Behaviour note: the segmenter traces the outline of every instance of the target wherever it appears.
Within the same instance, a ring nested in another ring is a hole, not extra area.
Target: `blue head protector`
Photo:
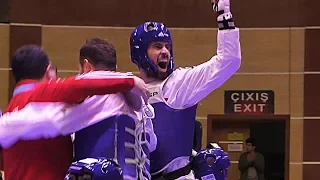
[[[80,160],[72,163],[64,180],[103,180],[108,179],[119,180],[123,180],[123,174],[121,169],[114,161],[104,158],[85,158],[87,159]]]
[[[174,62],[172,46],[172,42],[171,35],[169,31],[164,24],[157,22],[146,22],[138,26],[132,31],[130,39],[130,44],[131,58],[132,62],[136,64],[140,68],[141,68],[148,74],[157,77],[158,71],[158,66],[153,63],[149,58],[147,54],[148,45],[152,42],[157,41],[168,42],[170,46],[170,58],[167,71],[167,75],[169,75],[173,72],[174,68]]]
[[[210,161],[215,161],[216,157],[214,153],[213,154],[211,149],[204,149],[197,153],[197,155],[193,158],[192,163],[192,168],[195,174],[195,177],[198,179],[213,179],[215,178],[211,178],[214,176],[213,171],[209,162]]]
[[[228,156],[218,144],[214,143],[210,143],[207,149],[202,150],[197,153],[193,160],[193,169],[195,173],[195,177],[199,179],[206,177],[207,179],[212,176],[213,176],[216,177],[211,179],[221,180],[225,180],[227,176],[227,169],[231,166],[230,161]]]

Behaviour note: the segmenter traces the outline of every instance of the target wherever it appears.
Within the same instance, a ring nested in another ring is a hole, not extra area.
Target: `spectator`
[[[238,166],[238,169],[241,171],[240,180],[265,180],[264,175],[264,165],[265,167],[264,157],[262,154],[255,151],[256,147],[256,140],[252,138],[248,138],[246,141],[246,149],[247,151],[240,155]]]

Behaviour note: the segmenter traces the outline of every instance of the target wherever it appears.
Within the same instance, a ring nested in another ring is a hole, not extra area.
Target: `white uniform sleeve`
[[[60,135],[60,131],[56,127],[52,118],[49,118],[56,115],[60,116],[61,112],[60,112],[66,104],[60,103],[29,103],[27,106],[20,110],[6,113],[0,118],[0,145],[4,148],[9,148],[20,139],[29,140],[42,138],[46,138],[55,137]]]
[[[68,135],[72,133],[94,124],[108,117],[110,117],[124,111],[122,104],[126,102],[121,102],[113,97],[111,102],[114,103],[116,108],[110,108],[111,105],[105,103],[109,95],[104,96],[94,96],[88,99],[81,104],[75,106],[71,106],[64,103],[52,103],[46,102],[42,103],[29,103],[27,106],[20,110],[4,114],[0,119],[0,145],[4,148],[8,148],[19,140],[31,140],[43,138],[53,138],[62,135]]]
[[[173,108],[182,109],[190,107],[196,104],[203,99],[214,90],[222,85],[226,81],[240,68],[241,60],[241,51],[239,37],[239,29],[237,28],[233,30],[228,30],[218,31],[217,55],[213,56],[210,60],[202,64],[193,67],[187,68],[182,68],[175,70],[171,76],[167,80],[163,88],[163,92],[164,98],[167,98],[167,104]]]

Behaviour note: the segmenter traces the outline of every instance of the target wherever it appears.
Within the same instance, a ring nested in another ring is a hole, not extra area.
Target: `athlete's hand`
[[[133,93],[137,95],[142,97],[144,99],[144,103],[147,104],[148,102],[148,100],[150,96],[150,92],[148,90],[146,85],[144,81],[138,77],[134,76],[133,79],[134,77],[134,84],[135,84],[131,91]]]
[[[231,12],[230,11],[230,0],[211,0],[213,10],[216,12],[223,11],[225,13]]]

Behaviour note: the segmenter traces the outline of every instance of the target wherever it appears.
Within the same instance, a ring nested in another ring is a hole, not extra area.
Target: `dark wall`
[[[11,22],[18,23],[28,23],[56,25],[70,25],[125,26],[135,26],[141,22],[154,20],[163,22],[169,26],[180,27],[216,27],[216,22],[211,18],[215,15],[211,12],[210,0],[188,0],[180,1],[164,0],[158,1],[142,0],[138,1],[94,0],[70,0],[66,1],[62,0],[51,1],[31,0],[27,1],[21,0],[12,0],[11,18]],[[319,24],[320,20],[317,19],[304,22],[306,18],[317,17],[316,8],[319,1],[303,0],[280,0],[276,2],[262,0],[248,1],[239,1],[233,0],[231,6],[237,24],[241,27],[287,27],[291,26],[296,27],[301,26],[305,23],[314,24]],[[306,8],[314,9],[316,11],[306,11]],[[308,14],[304,15],[305,11]],[[308,6],[303,5],[308,4]]]

